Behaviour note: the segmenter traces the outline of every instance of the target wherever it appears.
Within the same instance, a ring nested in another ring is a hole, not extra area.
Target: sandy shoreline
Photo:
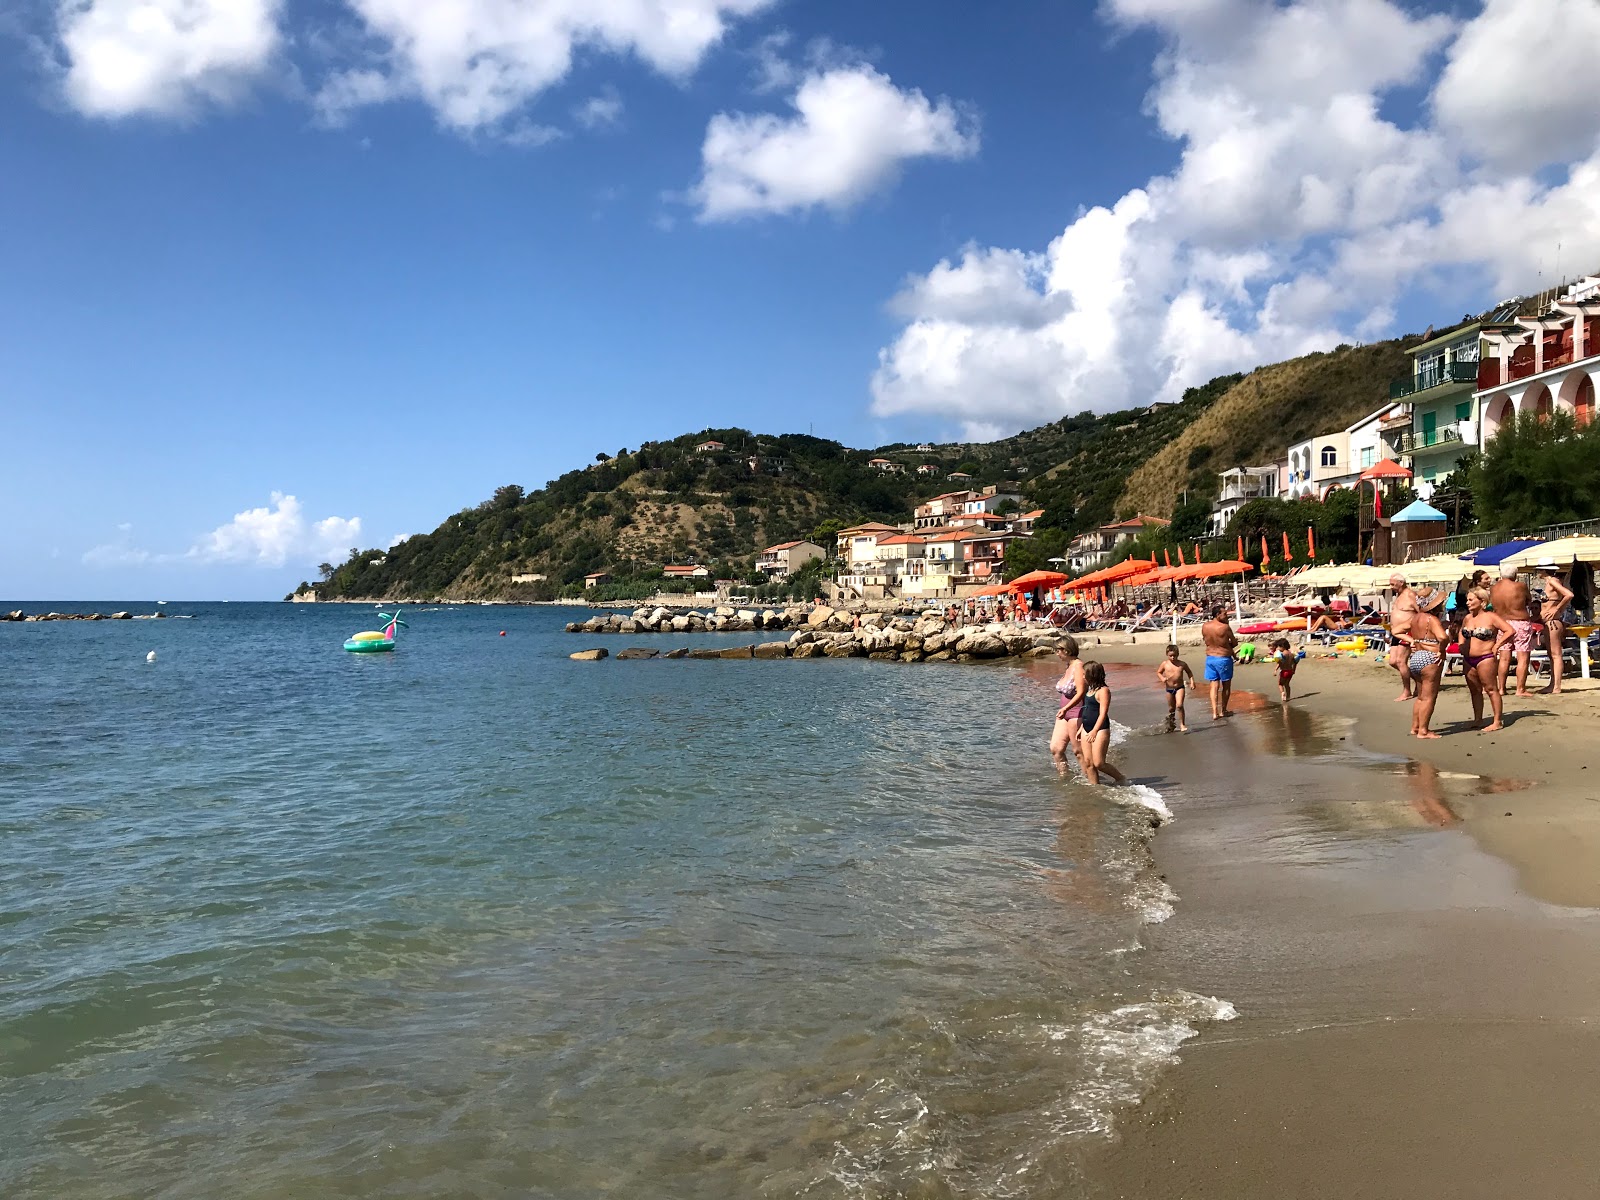
[[[1151,931],[1150,949],[1171,959],[1188,985],[1235,1003],[1241,1018],[1191,1041],[1156,1092],[1126,1116],[1115,1141],[1085,1149],[1079,1163],[1092,1195],[1110,1197],[1590,1196],[1600,1175],[1600,1146],[1590,1132],[1600,1103],[1600,781],[1589,783],[1600,692],[1507,701],[1508,728],[1493,735],[1464,730],[1471,711],[1459,679],[1441,697],[1435,742],[1412,740],[1393,674],[1363,661],[1312,659],[1302,665],[1291,710],[1282,710],[1267,666],[1240,667],[1238,717],[1215,725],[1200,692],[1187,703],[1193,735],[1141,738],[1129,774],[1155,781],[1179,818],[1155,839],[1156,861],[1181,898],[1171,921]],[[1161,648],[1086,644],[1085,657],[1150,668]]]

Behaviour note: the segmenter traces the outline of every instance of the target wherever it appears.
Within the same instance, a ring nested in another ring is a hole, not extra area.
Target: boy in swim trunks
[[[1277,671],[1281,702],[1288,703],[1291,698],[1291,682],[1297,667],[1297,660],[1287,639],[1280,638],[1270,644],[1270,648],[1273,653],[1273,660]]]
[[[1164,660],[1156,667],[1157,680],[1165,687],[1168,709],[1165,728],[1167,732],[1173,731],[1175,724],[1183,733],[1188,733],[1184,706],[1186,682],[1188,686],[1194,686],[1194,676],[1192,670],[1179,656],[1177,645],[1170,644],[1166,647]]]

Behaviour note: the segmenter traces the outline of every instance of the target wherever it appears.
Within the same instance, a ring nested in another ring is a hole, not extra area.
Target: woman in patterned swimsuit
[[[1075,757],[1080,757],[1079,740],[1081,709],[1087,690],[1083,665],[1079,658],[1079,646],[1073,637],[1067,635],[1062,637],[1058,655],[1065,664],[1064,672],[1056,686],[1059,696],[1059,703],[1050,741],[1050,751],[1059,774],[1066,775],[1068,771],[1066,753],[1070,747]]]
[[[1437,615],[1447,597],[1444,589],[1435,589],[1418,598],[1416,612],[1406,634],[1410,649],[1408,667],[1417,687],[1413,707],[1411,735],[1419,738],[1435,739],[1441,736],[1429,728],[1440,688],[1444,669],[1443,654],[1446,632]]]
[[[1475,587],[1467,592],[1461,637],[1464,670],[1474,712],[1474,724],[1482,724],[1485,694],[1489,699],[1494,720],[1480,731],[1495,731],[1503,728],[1503,699],[1499,684],[1498,660],[1502,650],[1512,643],[1514,632],[1509,623],[1488,609],[1489,591],[1484,587]]]

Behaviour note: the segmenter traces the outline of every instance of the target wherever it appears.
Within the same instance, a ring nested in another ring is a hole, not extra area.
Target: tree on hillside
[[[1590,519],[1600,513],[1600,423],[1590,421],[1580,428],[1570,413],[1560,411],[1546,415],[1525,414],[1506,424],[1486,445],[1476,467],[1469,476],[1478,524],[1494,530],[1519,529]]]
[[[1186,543],[1205,537],[1209,532],[1211,516],[1211,503],[1205,499],[1194,499],[1178,505],[1174,508],[1169,529],[1172,540],[1179,543]]]

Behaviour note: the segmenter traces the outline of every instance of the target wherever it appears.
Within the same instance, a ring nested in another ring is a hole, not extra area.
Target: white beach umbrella
[[[1542,567],[1565,567],[1577,562],[1600,563],[1600,536],[1574,536],[1537,544],[1502,559],[1502,567],[1509,565],[1521,570],[1530,570]]]

